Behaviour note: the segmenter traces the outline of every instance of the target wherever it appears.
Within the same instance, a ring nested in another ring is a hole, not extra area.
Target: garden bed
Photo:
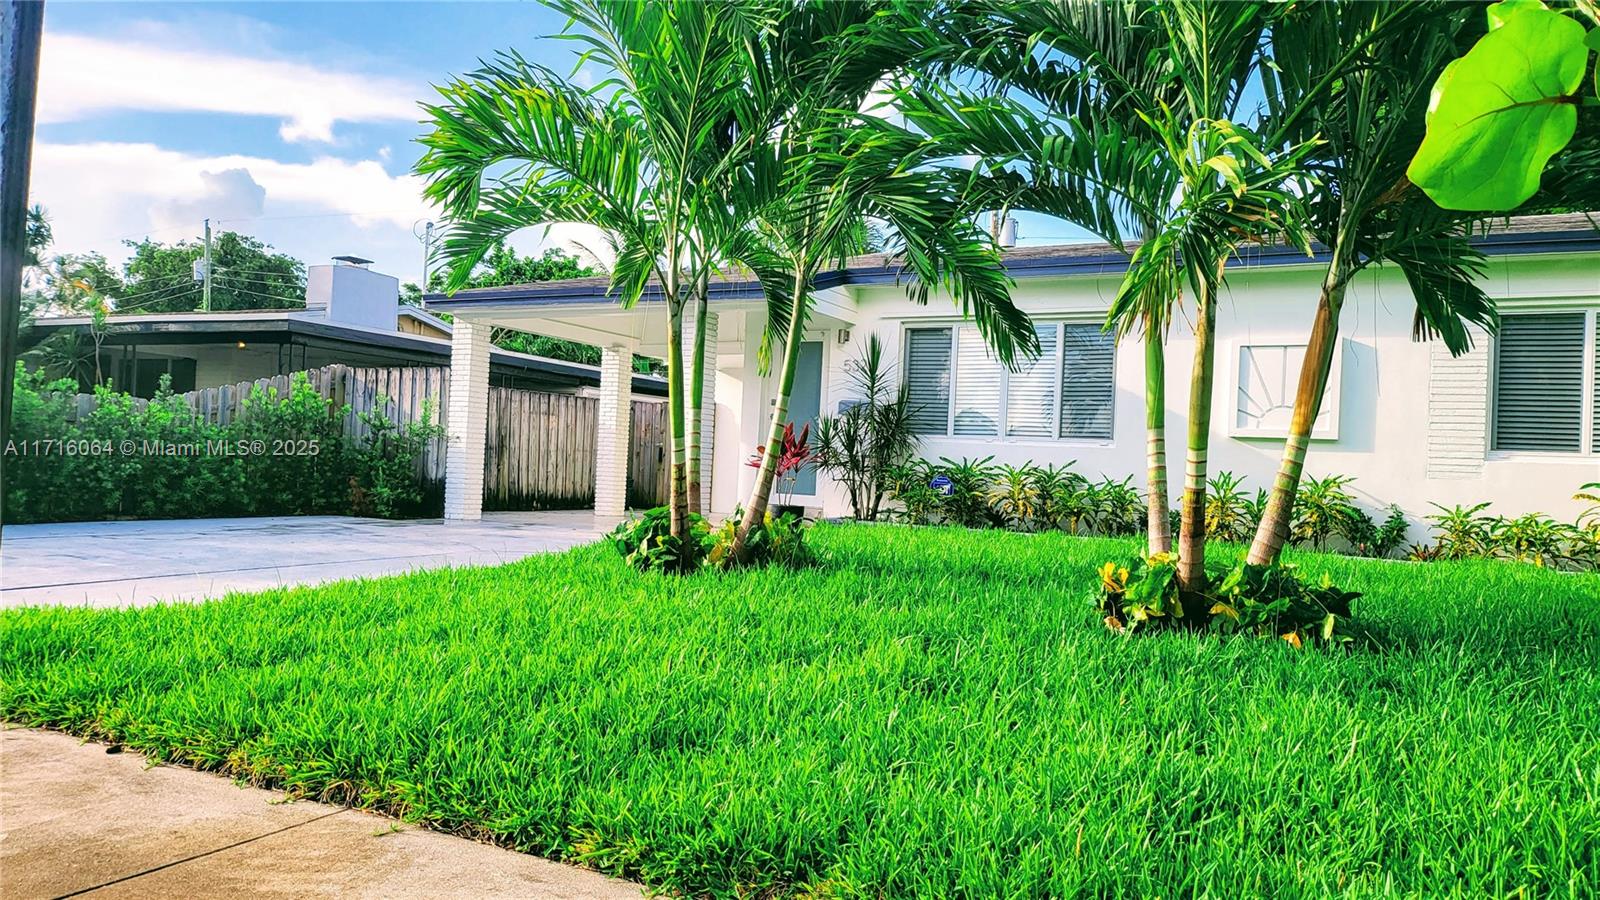
[[[1295,649],[1281,641],[1179,634],[1124,639],[1105,632],[1091,602],[1100,562],[1136,551],[1132,540],[821,524],[810,535],[818,566],[671,577],[636,574],[606,545],[514,563],[234,597],[219,602],[118,611],[31,609],[0,614],[0,711],[6,719],[114,739],[130,747],[314,796],[385,809],[445,829],[633,876],[663,890],[892,896],[1250,895],[1317,896],[1338,893],[1587,895],[1600,888],[1600,578],[1489,560],[1406,566],[1292,552],[1305,571],[1364,592],[1356,618],[1383,636],[1381,650]]]

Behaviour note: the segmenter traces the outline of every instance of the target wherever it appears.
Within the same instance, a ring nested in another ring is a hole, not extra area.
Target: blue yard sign
[[[938,474],[931,479],[930,483],[930,487],[945,496],[949,496],[953,494],[954,490],[953,482],[949,476],[944,474]]]

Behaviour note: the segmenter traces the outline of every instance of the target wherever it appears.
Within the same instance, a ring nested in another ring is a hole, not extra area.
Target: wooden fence
[[[489,393],[484,498],[486,510],[580,508],[593,505],[596,457],[598,400],[592,397],[491,387]],[[370,430],[361,415],[378,412],[395,423],[419,421],[429,400],[434,419],[447,424],[449,368],[440,367],[367,368],[333,365],[304,372],[318,394],[332,399],[336,407],[349,406],[343,422],[346,435],[363,440]],[[656,400],[634,400],[632,410],[628,504],[634,507],[658,506],[667,502],[667,404]],[[278,376],[187,392],[182,398],[210,424],[228,424],[241,414],[246,399],[256,388],[287,394],[292,376]],[[419,476],[435,486],[445,478],[446,442],[441,438],[430,446],[419,464]],[[80,418],[95,406],[94,395],[78,395],[76,413]]]

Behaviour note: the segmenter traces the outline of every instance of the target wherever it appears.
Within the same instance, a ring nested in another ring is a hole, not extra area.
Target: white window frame
[[[1578,451],[1496,449],[1497,439],[1499,368],[1498,335],[1490,339],[1488,349],[1488,391],[1486,417],[1487,459],[1492,460],[1519,459],[1570,463],[1600,456],[1600,443],[1594,440],[1595,422],[1600,410],[1596,403],[1596,395],[1600,390],[1600,375],[1596,371],[1596,357],[1599,352],[1596,329],[1600,324],[1600,309],[1591,302],[1521,302],[1509,303],[1502,301],[1502,318],[1524,315],[1584,313],[1582,367],[1583,380],[1580,393],[1580,442]]]
[[[1239,425],[1239,395],[1241,370],[1245,351],[1256,349],[1281,349],[1289,353],[1298,348],[1303,363],[1305,349],[1308,345],[1305,337],[1253,339],[1229,342],[1226,359],[1230,360],[1227,418],[1227,434],[1234,438],[1287,440],[1290,429]],[[1309,438],[1315,441],[1337,441],[1339,435],[1340,413],[1340,396],[1342,392],[1342,363],[1348,339],[1340,338],[1336,341],[1318,420]],[[1297,390],[1297,384],[1286,385],[1292,403]]]
[[[959,319],[923,319],[902,321],[900,363],[904,371],[909,344],[908,332],[913,330],[948,328],[950,332],[950,387],[945,429],[942,433],[932,432],[920,433],[918,437],[988,443],[1043,443],[1082,446],[1115,447],[1117,416],[1117,359],[1120,341],[1113,340],[1111,375],[1112,392],[1109,437],[1061,437],[1061,382],[1065,360],[1065,325],[1100,325],[1103,321],[1102,315],[1068,315],[1032,316],[1035,325],[1056,325],[1056,354],[1054,382],[1057,395],[1052,407],[1050,436],[1008,436],[1006,432],[1009,410],[1011,369],[1001,365],[1000,404],[995,435],[960,435],[953,433],[960,361],[958,334],[961,327],[977,328],[973,322]]]

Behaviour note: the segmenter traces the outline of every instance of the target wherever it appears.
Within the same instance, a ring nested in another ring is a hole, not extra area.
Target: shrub
[[[1445,559],[1464,559],[1491,555],[1493,518],[1480,514],[1491,505],[1486,502],[1469,507],[1455,506],[1448,509],[1438,504],[1432,504],[1442,512],[1426,517],[1437,531],[1437,557]]]
[[[1147,509],[1142,495],[1132,485],[1132,476],[1117,481],[1107,477],[1089,487],[1087,494],[1088,504],[1091,510],[1091,527],[1095,533],[1106,536],[1124,536],[1138,534],[1145,526]]]
[[[323,397],[302,373],[292,377],[288,394],[280,396],[276,388],[254,387],[242,405],[240,417],[230,427],[230,437],[237,441],[257,441],[282,453],[247,456],[241,460],[240,475],[253,497],[253,512],[269,515],[324,514],[351,512],[362,515],[373,514],[353,492],[351,482],[359,463],[344,432],[343,421],[348,415],[349,407],[336,407],[331,399]]]
[[[426,420],[399,426],[378,415],[365,417],[371,434],[359,441],[345,436],[342,423],[349,410],[320,395],[302,372],[295,375],[287,392],[256,387],[243,402],[238,416],[226,424],[210,424],[163,380],[154,399],[143,401],[104,385],[96,388],[94,407],[72,422],[77,385],[20,370],[14,393],[14,416],[4,500],[8,522],[101,520],[120,517],[157,518],[350,513],[390,516],[425,513],[419,461],[429,442],[443,433],[427,406]]]
[[[930,485],[934,474],[933,467],[924,460],[914,459],[888,469],[884,472],[889,496],[901,505],[894,515],[897,520],[910,524],[921,525],[931,524],[938,520],[943,496]]]
[[[640,571],[655,571],[682,573],[696,569],[705,557],[711,542],[710,526],[702,516],[690,512],[688,535],[684,538],[675,537],[670,531],[671,509],[664,506],[647,510],[638,517],[619,524],[608,537],[627,563]]]
[[[1489,526],[1489,544],[1495,554],[1540,566],[1558,566],[1567,560],[1567,549],[1576,531],[1576,526],[1558,522],[1541,513],[1530,513],[1514,518],[1496,517]]]
[[[1357,510],[1355,522],[1348,536],[1353,549],[1360,555],[1376,558],[1390,558],[1404,543],[1410,526],[1403,511],[1397,506],[1391,504],[1387,509],[1387,514],[1382,524],[1375,524],[1372,518],[1362,511]]]
[[[753,529],[746,542],[743,559],[736,559],[731,553],[738,524],[742,518],[741,510],[737,510],[710,535],[702,565],[708,568],[760,567],[770,565],[779,565],[793,568],[809,563],[811,558],[804,540],[804,534],[807,527],[800,517],[789,514],[774,515],[770,510]]]
[[[993,514],[1010,529],[1021,531],[1033,531],[1039,526],[1041,509],[1036,472],[1032,466],[1002,466],[996,473],[989,491],[989,500]]]
[[[1352,640],[1352,602],[1361,595],[1335,588],[1326,576],[1316,585],[1305,582],[1291,563],[1268,566],[1239,565],[1219,578],[1213,576],[1205,590],[1188,595],[1178,589],[1176,556],[1169,554],[1135,557],[1123,565],[1108,561],[1100,570],[1101,582],[1097,603],[1107,629],[1120,633],[1180,629],[1250,634],[1259,637],[1278,637],[1298,648],[1308,642],[1343,643]]]
[[[689,516],[689,534],[681,540],[670,533],[671,510],[664,506],[647,510],[637,518],[620,523],[607,537],[628,564],[639,570],[683,574],[699,569],[723,569],[772,565],[799,566],[811,561],[804,539],[805,524],[800,517],[769,511],[747,538],[744,559],[735,559],[731,551],[742,511],[738,509],[714,530],[703,517],[692,512]]]
[[[912,457],[919,439],[913,429],[909,385],[893,388],[893,367],[885,361],[879,337],[871,335],[863,357],[846,364],[845,373],[859,397],[836,416],[823,416],[817,420],[815,465],[819,472],[827,473],[846,488],[855,519],[876,522],[885,498],[893,490],[900,468]]]
[[[949,492],[943,495],[938,505],[945,522],[966,527],[989,527],[997,523],[989,505],[989,486],[997,470],[992,464],[993,456],[976,460],[962,459],[958,462],[942,457],[933,474],[946,476],[950,482]]]
[[[394,423],[381,412],[386,400],[380,395],[376,409],[360,416],[370,432],[366,444],[355,451],[355,464],[351,482],[358,514],[370,514],[390,518],[417,513],[424,503],[423,483],[418,471],[418,463],[430,443],[446,434],[446,429],[434,419],[434,405],[431,399],[424,401],[418,421]]]
[[[1355,504],[1354,497],[1344,487],[1355,479],[1347,476],[1332,475],[1321,479],[1310,478],[1299,488],[1290,525],[1290,538],[1297,544],[1308,544],[1321,552],[1332,537],[1344,537],[1348,540],[1358,529],[1360,510]]]
[[[1087,479],[1071,470],[1071,463],[1060,466],[1035,467],[1031,471],[1033,485],[1038,498],[1038,518],[1042,528],[1059,529],[1074,533],[1090,508],[1087,502],[1089,486]]]
[[[1208,539],[1238,542],[1246,541],[1254,534],[1259,518],[1255,506],[1242,490],[1243,480],[1224,470],[1209,480],[1205,510],[1205,528]]]

